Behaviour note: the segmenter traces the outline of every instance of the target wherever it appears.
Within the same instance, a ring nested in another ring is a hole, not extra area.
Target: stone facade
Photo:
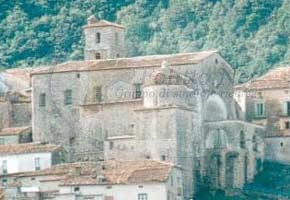
[[[85,60],[106,59],[125,57],[124,29],[125,28],[117,24],[112,23],[105,20],[101,20],[97,19],[92,15],[88,20],[88,24],[84,26],[85,42]]]
[[[87,45],[94,45],[85,49],[86,61],[74,61],[40,69],[32,72],[32,117],[33,137],[34,141],[61,144],[69,153],[70,161],[96,161],[112,159],[152,159],[165,161],[180,165],[183,169],[184,196],[189,199],[198,191],[200,183],[210,185],[212,189],[218,189],[241,188],[245,182],[252,180],[263,160],[263,128],[249,123],[245,123],[234,100],[233,71],[227,62],[216,52],[212,51],[167,55],[148,56],[128,58],[93,60],[87,49],[93,49],[94,54],[102,48],[91,41],[101,26],[106,32],[112,29],[124,30],[116,25],[91,18],[85,30]],[[108,45],[112,42],[111,33],[102,32],[100,37],[109,38],[104,45]],[[102,58],[114,58],[113,50],[120,51],[114,47],[110,48],[111,54]]]

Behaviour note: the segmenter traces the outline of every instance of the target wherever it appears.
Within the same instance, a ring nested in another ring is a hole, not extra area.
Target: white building
[[[51,167],[52,165],[60,162],[63,155],[62,149],[60,146],[48,144],[32,143],[23,143],[25,144],[20,144],[0,145],[0,173],[1,175],[17,173],[21,172],[34,171],[43,169]]]
[[[31,200],[36,200],[40,197],[58,200],[93,199],[94,200],[179,200],[183,199],[182,177],[180,168],[167,163],[150,160],[142,160],[138,161],[107,161],[103,163],[97,164],[93,162],[73,163],[57,165],[47,169],[33,172],[29,172],[11,176],[9,180],[13,181],[6,190],[6,198],[18,198],[24,196],[29,196]]]

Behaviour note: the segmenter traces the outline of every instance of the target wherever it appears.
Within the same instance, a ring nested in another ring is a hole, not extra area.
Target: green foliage
[[[289,42],[290,30],[290,2],[286,0],[245,0],[241,1],[229,0],[69,0],[65,1],[43,0],[12,1],[0,0],[0,66],[8,67],[25,66],[32,66],[55,63],[73,59],[83,59],[83,43],[82,26],[86,23],[86,19],[89,15],[94,14],[105,19],[115,21],[126,26],[126,43],[129,56],[183,52],[213,49],[218,49],[225,58],[237,71],[237,82],[242,82],[259,75],[276,66],[290,63],[290,46]]]

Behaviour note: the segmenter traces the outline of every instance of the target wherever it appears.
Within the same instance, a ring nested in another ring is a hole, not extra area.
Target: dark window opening
[[[218,64],[218,59],[215,59],[215,64]]]
[[[3,160],[2,163],[2,168],[3,174],[7,174],[7,160]]]
[[[288,121],[289,122],[285,122],[285,129],[290,129],[290,122]]]
[[[142,193],[138,194],[138,200],[148,200],[148,196],[147,193]]]
[[[74,192],[79,192],[80,190],[80,188],[78,187],[74,187]]]
[[[135,84],[135,91],[134,95],[135,99],[141,98],[142,96],[142,87],[141,86],[143,85],[139,84]]]
[[[282,141],[280,144],[280,145],[282,148],[284,144],[283,143]]]
[[[96,42],[98,45],[101,41],[101,35],[98,31],[96,34]]]
[[[100,53],[96,53],[95,55],[95,59],[99,60],[100,58],[101,60],[101,54]]]
[[[45,93],[41,93],[39,97],[39,106],[42,107],[46,106],[46,94]]]
[[[101,86],[97,86],[95,89],[95,94],[96,102],[101,102],[102,100],[102,87]]]
[[[287,116],[290,116],[290,102],[288,100],[287,105]]]
[[[162,155],[161,158],[162,161],[166,161],[166,156],[164,155]]]
[[[2,186],[7,186],[7,181],[8,183],[7,179],[3,179],[2,182]]]
[[[77,78],[80,78],[80,74],[78,72],[77,74]]]
[[[114,147],[114,143],[112,142],[109,143],[110,149],[111,151]]]
[[[69,140],[69,145],[72,146],[74,145],[75,141],[75,137],[71,137]]]
[[[245,136],[244,131],[240,131],[240,148],[244,149],[246,145],[244,144],[246,143],[245,140]]]
[[[67,105],[71,105],[72,103],[72,90],[65,90],[64,95],[65,99],[64,97],[64,104]]]
[[[256,136],[254,135],[252,139],[253,147],[253,151],[257,152],[258,150],[258,146]]]

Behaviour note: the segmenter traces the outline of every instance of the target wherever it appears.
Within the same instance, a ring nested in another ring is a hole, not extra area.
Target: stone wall
[[[85,39],[85,60],[92,60],[96,59],[96,53],[100,53],[102,59],[107,59],[121,57],[125,57],[126,53],[125,52],[124,34],[124,30],[119,28],[106,26],[104,27],[98,27],[86,28],[84,29]],[[99,32],[100,34],[100,39],[101,39],[100,43],[96,43],[96,33]],[[117,36],[118,38],[115,37]]]
[[[281,163],[289,164],[290,162],[290,137],[277,136],[275,137],[271,137],[265,138],[265,159],[269,161],[273,161]]]

